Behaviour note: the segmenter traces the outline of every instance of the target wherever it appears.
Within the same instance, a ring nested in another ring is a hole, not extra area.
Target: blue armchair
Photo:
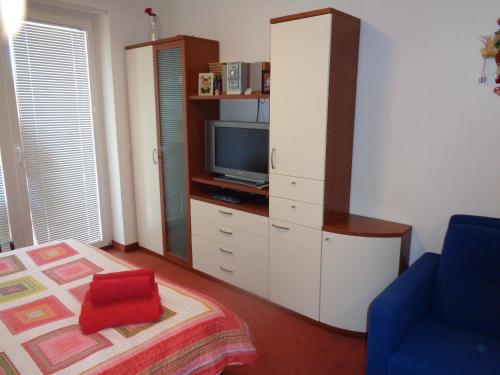
[[[374,300],[369,308],[368,325],[367,375],[500,375],[500,219],[465,215],[451,216],[444,243],[442,255],[427,253],[420,258]]]

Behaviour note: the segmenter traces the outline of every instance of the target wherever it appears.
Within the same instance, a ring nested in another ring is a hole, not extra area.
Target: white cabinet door
[[[162,227],[160,197],[159,172],[157,162],[157,137],[153,56],[152,46],[137,48],[126,51],[127,70],[129,101],[129,114],[130,118],[134,182],[138,236],[140,246],[163,255]]]
[[[269,296],[271,301],[288,308],[313,319],[319,320],[320,275],[321,249],[321,231],[319,230],[272,219],[270,219],[269,240],[270,245],[269,258]]]
[[[330,68],[330,51],[332,18],[330,14],[275,24],[271,25],[271,51],[272,81],[270,119],[270,173],[324,180],[328,99]]]
[[[358,332],[366,332],[367,313],[370,302],[391,283],[398,275],[401,238],[381,238],[350,236],[323,232],[321,284],[321,302],[320,321],[332,326]]]

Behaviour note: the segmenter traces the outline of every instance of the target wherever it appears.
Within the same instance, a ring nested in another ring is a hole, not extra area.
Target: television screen
[[[235,127],[222,127],[216,126],[214,129],[214,166],[216,167],[267,174],[268,172],[268,161],[269,131],[266,129],[259,129]]]

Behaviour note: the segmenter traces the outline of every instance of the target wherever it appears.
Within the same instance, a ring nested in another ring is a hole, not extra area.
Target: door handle
[[[290,228],[274,224],[272,224],[272,226],[278,229],[285,230],[287,231],[291,229]]]
[[[275,160],[274,160],[276,149],[274,148],[272,148],[271,155],[271,165],[272,169],[275,169]]]
[[[158,164],[158,156],[157,149],[155,148],[153,148],[152,155],[153,162],[155,165]]]
[[[18,146],[15,146],[15,150],[17,161],[20,164],[24,163],[23,162],[23,150],[21,146],[20,145],[16,145]]]
[[[219,266],[220,269],[225,272],[229,273],[233,273],[234,271],[221,266]]]
[[[219,252],[220,251],[227,254],[233,254],[233,251],[227,250],[223,248],[219,248]]]
[[[227,235],[233,235],[233,233],[231,232],[220,229],[219,228],[219,232]]]
[[[224,215],[230,216],[234,214],[231,212],[221,210],[217,210],[220,211],[218,212]]]

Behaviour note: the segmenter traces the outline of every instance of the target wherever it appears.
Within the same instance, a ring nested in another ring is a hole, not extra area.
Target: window
[[[6,197],[4,179],[1,161],[0,159],[0,251],[7,250],[11,248],[11,240],[9,224],[7,206],[7,201]]]
[[[26,21],[11,41],[11,53],[16,93],[19,122],[34,240],[35,244],[56,240],[75,239],[94,244],[102,242],[103,236],[97,168],[87,42],[87,32],[77,28],[58,26],[40,22]]]

